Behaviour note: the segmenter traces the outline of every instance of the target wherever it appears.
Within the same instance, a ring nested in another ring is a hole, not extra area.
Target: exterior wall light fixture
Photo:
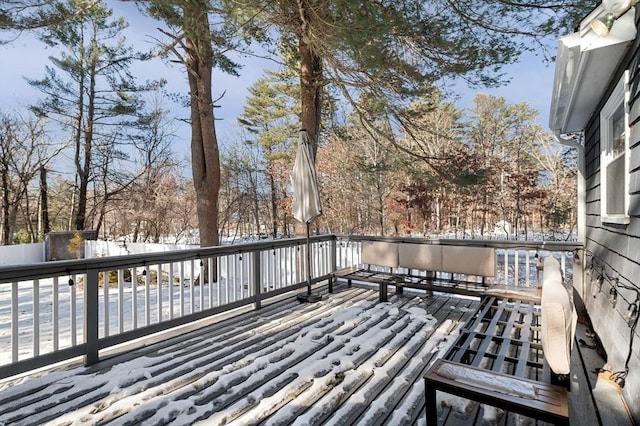
[[[593,295],[594,299],[601,290],[604,279],[604,278],[602,274],[600,274],[595,281],[592,282],[592,297]]]
[[[593,31],[598,35],[602,37],[608,36],[612,27],[617,19],[628,11],[632,7],[639,3],[640,0],[603,0],[602,5],[606,15],[593,19],[590,24]]]
[[[608,36],[611,29],[612,28],[616,18],[613,14],[610,13],[605,16],[594,19],[590,24],[593,31],[598,35],[602,37]]]
[[[627,313],[627,322],[630,327],[634,327],[633,326],[636,321],[638,317],[638,306],[637,302],[633,302],[635,303],[630,304]]]
[[[612,287],[610,291],[609,292],[609,302],[611,303],[612,307],[615,307],[617,302],[618,294],[618,293],[615,287]]]

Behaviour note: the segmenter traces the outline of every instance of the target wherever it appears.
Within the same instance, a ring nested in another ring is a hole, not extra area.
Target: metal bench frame
[[[424,375],[427,404],[427,425],[437,425],[437,416],[435,395],[438,390],[556,424],[569,424],[568,401],[568,376],[554,375],[545,360],[540,337],[540,307],[533,302],[515,301],[493,297],[485,297],[476,313],[462,329],[459,336],[441,360],[436,361]],[[526,383],[537,389],[534,396],[519,395],[496,389],[495,383],[504,384],[508,389],[510,384]],[[450,374],[442,374],[443,365],[451,371],[457,371],[460,377],[456,379]]]
[[[366,267],[352,267],[334,271],[329,279],[329,292],[333,290],[333,281],[339,278],[346,279],[349,286],[354,281],[373,283],[379,285],[380,301],[385,303],[388,299],[388,286],[393,285],[398,293],[403,293],[404,287],[430,291],[434,291],[473,296],[483,296],[489,286],[486,282],[487,276],[493,277],[496,273],[495,249],[483,247],[471,247],[447,246],[435,244],[373,242],[362,248],[362,259]],[[477,280],[457,279],[455,275],[474,276]],[[448,278],[435,276],[438,273],[449,274]],[[372,270],[374,265],[381,266],[384,270]],[[469,260],[475,258],[475,262]]]

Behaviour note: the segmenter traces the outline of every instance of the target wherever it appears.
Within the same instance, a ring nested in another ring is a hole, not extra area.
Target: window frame
[[[629,71],[625,70],[600,113],[600,189],[601,219],[603,223],[620,224],[628,224],[630,220],[629,211],[630,207],[629,184],[630,186],[629,165],[630,150],[629,146],[630,134],[629,111],[630,94],[629,87]],[[608,167],[624,154],[623,208],[623,213],[607,213],[608,187]],[[623,152],[614,157],[611,153],[614,144],[613,127],[613,117],[622,104],[623,108],[624,126],[624,145]]]

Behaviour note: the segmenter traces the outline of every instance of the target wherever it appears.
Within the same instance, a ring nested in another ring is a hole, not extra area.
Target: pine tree
[[[299,88],[292,79],[291,73],[268,71],[265,77],[261,78],[249,88],[250,95],[239,120],[240,124],[254,136],[256,141],[256,146],[260,151],[263,164],[261,168],[268,182],[271,223],[271,231],[274,238],[278,235],[280,224],[284,233],[286,226],[286,213],[279,211],[287,192],[287,179],[290,174],[291,155],[296,145],[298,133],[297,129],[299,113]]]
[[[473,84],[488,86],[499,84],[502,80],[499,69],[502,65],[515,62],[523,51],[544,47],[545,36],[552,35],[554,40],[561,28],[570,28],[592,5],[584,0],[577,2],[544,0],[535,4],[506,1],[397,1],[304,0],[268,2],[246,0],[238,5],[241,26],[247,27],[246,18],[254,17],[255,34],[276,33],[291,58],[288,62],[298,73],[301,87],[302,125],[309,133],[312,144],[317,145],[321,119],[323,87],[329,84],[339,87],[342,95],[357,109],[358,96],[366,91],[387,107],[387,112],[401,125],[410,125],[397,108],[418,97],[429,97],[434,91],[434,84],[444,79],[461,77]]]
[[[75,229],[82,230],[87,227],[88,194],[91,183],[97,176],[100,163],[109,164],[113,159],[112,155],[118,153],[115,147],[118,126],[123,120],[136,114],[140,106],[138,92],[145,89],[136,83],[128,69],[134,61],[146,59],[146,55],[135,52],[126,44],[122,33],[127,24],[122,18],[114,19],[111,11],[102,4],[87,0],[69,0],[65,5],[73,19],[68,19],[54,26],[45,27],[39,37],[49,45],[63,49],[57,57],[50,57],[53,66],[46,66],[46,76],[41,79],[28,79],[29,84],[44,94],[44,100],[31,107],[35,114],[55,120],[68,132],[74,151],[74,161],[78,191],[74,217]],[[108,156],[100,158],[100,152]]]

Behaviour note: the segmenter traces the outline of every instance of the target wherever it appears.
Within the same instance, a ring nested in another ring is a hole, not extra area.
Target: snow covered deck
[[[379,303],[377,290],[338,285],[335,294],[325,294],[321,303],[300,305],[293,297],[286,297],[257,311],[244,312],[195,330],[189,331],[106,359],[91,367],[69,366],[0,382],[0,425],[66,424],[172,424],[179,425],[202,424],[332,424],[393,425],[426,423],[423,373],[432,361],[446,350],[462,325],[478,306],[477,299],[445,296],[424,297],[409,293],[391,298],[389,303]],[[467,404],[450,397],[449,405],[463,410],[445,409],[439,415],[448,424],[481,424],[484,411],[475,404]],[[590,400],[589,386],[583,376],[575,380],[582,385],[572,392],[571,398]],[[577,425],[591,419],[598,421],[597,416],[581,411]],[[575,370],[584,376],[584,367]]]

